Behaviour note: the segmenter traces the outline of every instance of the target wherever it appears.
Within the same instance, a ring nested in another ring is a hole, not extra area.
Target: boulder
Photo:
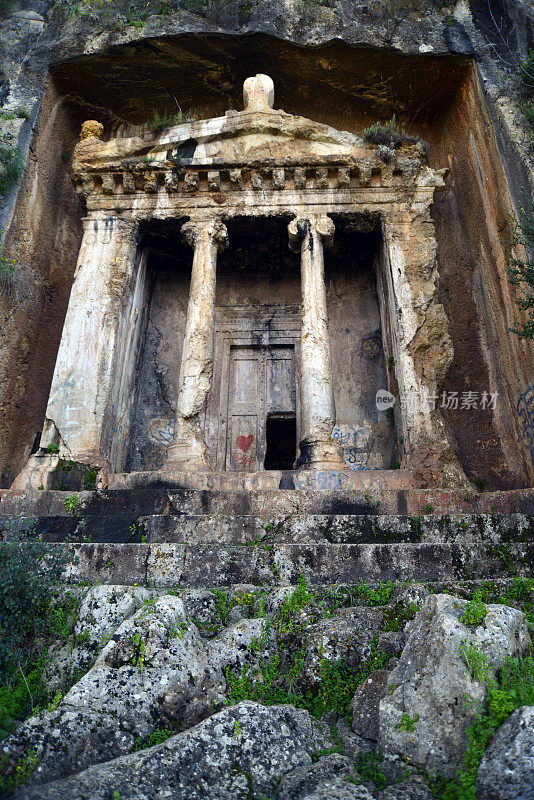
[[[102,650],[93,667],[72,687],[54,712],[43,712],[25,721],[3,745],[13,766],[32,748],[40,762],[30,779],[32,784],[67,776],[89,766],[130,752],[137,738],[145,739],[155,728],[178,729],[192,725],[222,706],[225,684],[222,668],[224,657],[219,658],[220,667],[212,668],[209,662],[208,643],[201,638],[196,627],[187,619],[182,600],[174,595],[163,595],[144,604],[130,618],[123,621]],[[224,654],[234,662],[229,643]]]
[[[107,761],[129,752],[134,748],[136,736],[132,733],[122,730],[113,716],[62,705],[53,712],[45,711],[26,720],[11,737],[1,743],[1,751],[6,757],[4,778],[15,776],[17,768],[31,749],[38,760],[36,768],[31,775],[28,782],[33,785],[44,783],[79,772],[91,764]]]
[[[339,720],[336,725],[337,739],[339,741],[343,754],[347,756],[354,762],[363,755],[370,752],[372,748],[370,743],[353,732],[344,720]]]
[[[64,704],[114,715],[124,729],[134,731],[139,736],[146,736],[156,727],[169,723],[187,727],[208,714],[216,703],[221,703],[224,684],[222,671],[210,667],[206,642],[201,638],[197,629],[187,618],[182,600],[174,595],[163,595],[138,610],[135,614],[120,625],[97,659],[94,666],[70,691],[64,698]]]
[[[460,621],[467,602],[447,595],[430,595],[425,601],[421,610],[406,628],[407,640],[397,667],[391,672],[388,692],[379,704],[379,749],[382,753],[408,756],[413,764],[451,778],[460,764],[466,746],[466,729],[474,719],[475,705],[466,703],[466,696],[480,702],[485,698],[486,687],[469,673],[460,653],[462,643],[469,642],[485,655],[494,667],[503,663],[507,656],[519,655],[526,649],[530,641],[524,614],[515,608],[499,605],[488,605],[484,621],[478,628],[468,627]]]
[[[382,610],[362,606],[342,609],[335,616],[323,619],[305,629],[297,639],[296,645],[297,649],[304,647],[306,652],[303,668],[298,680],[299,684],[306,686],[316,684],[322,680],[322,671],[321,666],[324,661],[345,660],[352,669],[357,669],[370,658],[373,639],[379,632],[383,617]]]
[[[302,800],[335,800],[364,800],[373,800],[373,797],[365,786],[361,785],[355,785],[341,778],[334,778],[318,787],[310,793],[302,796]]]
[[[256,703],[245,701],[227,708],[185,731],[154,747],[94,766],[69,779],[19,790],[15,797],[19,800],[109,800],[115,791],[122,800],[143,800],[168,797],[174,800],[244,800],[262,795],[272,797],[279,782],[285,775],[299,768],[312,765],[312,754],[333,746],[328,729],[315,720],[305,711],[289,706],[272,706],[267,708]],[[359,795],[347,795],[350,800]]]
[[[378,645],[377,643],[378,650],[392,656],[399,656],[404,646],[406,638],[403,631],[386,631],[384,632],[380,632],[378,636]]]
[[[364,738],[378,741],[379,731],[379,702],[387,693],[390,671],[385,669],[373,671],[368,677],[358,688],[351,701],[352,721],[352,726],[355,733]]]
[[[509,718],[501,725],[483,757],[477,773],[476,787],[478,800],[534,800],[534,706],[524,706],[515,710]]]
[[[284,777],[281,781],[277,791],[277,800],[300,800],[304,798],[315,797],[318,790],[324,791],[326,787],[331,788],[332,784],[339,783],[343,787],[348,786],[347,776],[359,781],[359,776],[356,774],[349,758],[339,754],[333,754],[319,758],[315,764],[301,766]],[[347,794],[347,798],[354,796]]]
[[[256,654],[266,657],[274,644],[272,634],[267,642],[264,637],[266,625],[264,618],[257,619],[243,619],[225,629],[215,638],[210,641],[208,647],[208,662],[211,668],[223,671],[228,667],[239,672],[257,662]]]
[[[377,800],[432,800],[432,795],[423,778],[418,775],[412,775],[407,779],[392,786],[389,786],[378,794]]]
[[[82,598],[74,629],[74,641],[49,650],[46,671],[47,684],[52,694],[57,691],[64,692],[66,687],[72,684],[72,678],[90,668],[94,663],[97,656],[107,643],[114,632],[123,621],[133,615],[154,593],[141,587],[102,585],[90,588]]]

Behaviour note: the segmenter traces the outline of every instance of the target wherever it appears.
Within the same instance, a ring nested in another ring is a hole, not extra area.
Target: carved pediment
[[[418,143],[400,147],[387,163],[376,146],[365,143],[361,136],[272,108],[274,89],[269,76],[258,75],[244,82],[245,107],[243,111],[230,111],[223,117],[181,124],[159,132],[148,132],[142,136],[117,138],[104,142],[96,134],[98,122],[85,123],[87,133],[74,150],[73,173],[81,196],[142,193],[155,194],[161,191],[184,194],[225,191],[291,190],[295,191],[337,189],[371,185],[373,176],[384,176],[384,186],[412,186],[421,181],[427,186],[442,184],[442,176],[425,166],[423,148]]]

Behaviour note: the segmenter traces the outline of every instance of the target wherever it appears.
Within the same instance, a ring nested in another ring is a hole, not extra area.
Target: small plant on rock
[[[157,728],[150,733],[148,737],[144,738],[138,737],[135,744],[134,751],[140,751],[161,743],[162,743],[174,735],[173,732],[165,728]]]
[[[380,606],[385,605],[388,603],[394,588],[393,582],[389,581],[385,583],[379,581],[378,586],[374,588],[366,585],[362,579],[360,579],[360,583],[356,590],[356,594],[365,601],[368,606]]]
[[[460,619],[465,625],[478,626],[483,623],[487,613],[487,607],[481,600],[479,595],[475,595],[472,601],[468,602],[465,610]]]
[[[356,769],[363,782],[367,782],[371,781],[376,785],[379,790],[383,790],[387,785],[388,781],[383,771],[381,770],[380,765],[382,757],[373,752],[360,754],[355,763]]]
[[[415,725],[419,719],[419,714],[416,713],[412,719],[408,713],[404,712],[401,717],[400,722],[396,723],[395,727],[400,730],[404,730],[409,732],[413,732],[415,728]]]
[[[482,684],[488,683],[489,681],[493,680],[494,668],[488,657],[468,640],[466,640],[461,643],[459,650],[459,654],[466,664],[468,672],[471,678]]]
[[[81,516],[80,503],[79,497],[75,494],[64,499],[63,503],[68,513],[77,516]]]
[[[363,130],[363,138],[366,143],[378,145],[380,154],[384,161],[388,162],[393,160],[395,156],[395,150],[405,144],[414,144],[421,143],[426,155],[430,149],[427,143],[415,136],[409,135],[403,127],[397,121],[395,113],[386,123],[377,122]]]
[[[180,125],[183,121],[183,114],[181,110],[176,113],[164,113],[161,115],[155,109],[152,121],[149,124],[150,129],[156,132],[161,131],[176,125]]]

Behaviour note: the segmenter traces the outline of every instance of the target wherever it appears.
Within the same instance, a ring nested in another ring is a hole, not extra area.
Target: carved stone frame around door
[[[242,306],[225,307],[220,305],[216,310],[215,329],[214,368],[211,389],[207,399],[204,422],[204,430],[209,451],[217,470],[225,470],[227,461],[227,429],[231,347],[290,347],[294,349],[295,376],[295,406],[297,442],[300,441],[300,346],[301,312],[298,303],[272,306],[264,305],[256,307]],[[262,427],[263,445],[260,450],[264,456],[265,446],[265,418]]]

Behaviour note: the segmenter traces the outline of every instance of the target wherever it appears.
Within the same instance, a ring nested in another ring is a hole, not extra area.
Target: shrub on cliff
[[[0,135],[0,195],[4,195],[8,192],[15,186],[22,175],[24,168],[22,155],[19,148],[11,143],[5,135]]]
[[[41,541],[28,531],[23,538],[18,532],[9,532],[0,543],[0,740],[10,733],[23,718],[51,700],[44,676],[48,648],[53,641],[65,638],[73,625],[78,599],[67,593],[63,596],[57,593],[61,575],[72,556],[62,548]]]
[[[393,151],[405,144],[414,144],[421,143],[427,156],[429,152],[429,145],[418,137],[408,134],[404,128],[397,121],[394,114],[386,123],[377,122],[366,128],[362,134],[364,141],[370,144],[375,144],[381,147],[387,148]]]

